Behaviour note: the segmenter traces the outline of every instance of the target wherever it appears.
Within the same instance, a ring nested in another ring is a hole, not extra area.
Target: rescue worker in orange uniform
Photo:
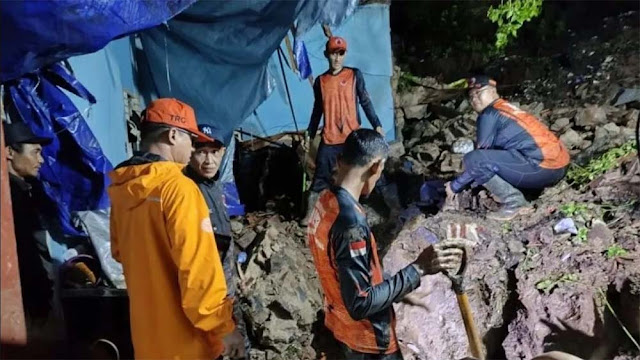
[[[347,138],[338,161],[335,184],[321,193],[312,212],[307,231],[308,241],[324,294],[325,324],[340,343],[348,360],[378,359],[391,360],[402,359],[395,332],[395,317],[392,304],[401,300],[408,293],[419,287],[421,276],[446,271],[457,271],[461,264],[464,245],[462,241],[444,241],[425,249],[414,263],[410,264],[390,278],[384,279],[377,251],[376,241],[369,227],[365,213],[358,201],[359,197],[369,195],[382,173],[389,148],[381,135],[371,129],[360,129],[352,132]]]
[[[344,141],[351,132],[360,128],[361,124],[357,104],[359,102],[372,126],[379,133],[384,135],[382,127],[365,86],[364,77],[361,71],[356,68],[344,67],[343,63],[347,49],[347,41],[340,37],[331,37],[326,44],[325,55],[329,64],[329,70],[317,78],[314,84],[314,95],[315,101],[308,129],[308,133],[312,141],[316,134],[322,117],[324,117],[324,126],[322,132],[322,138],[317,152],[314,177],[309,193],[306,216],[300,221],[301,225],[306,226],[311,211],[320,191],[330,187],[332,174],[336,163],[336,157],[341,152]]]
[[[479,115],[477,119],[477,140],[476,149],[464,155],[464,173],[446,185],[447,197],[451,199],[469,185],[484,187],[499,198],[502,204],[500,210],[487,214],[488,218],[505,221],[533,210],[519,188],[530,189],[540,189],[555,185],[565,176],[570,160],[570,156],[565,146],[539,119],[502,99],[497,92],[495,80],[483,75],[468,79],[470,104]]]
[[[188,105],[175,99],[163,98],[151,102],[143,115],[141,152],[119,165],[110,175],[112,183],[108,190],[111,201],[111,248],[114,258],[122,263],[129,297],[131,330],[135,354],[137,359],[215,359],[224,354],[243,353],[245,348],[241,337],[234,336],[233,299],[228,297],[225,277],[214,238],[208,208],[197,185],[183,174],[183,168],[190,160],[193,140],[214,141],[198,130],[194,110]]]

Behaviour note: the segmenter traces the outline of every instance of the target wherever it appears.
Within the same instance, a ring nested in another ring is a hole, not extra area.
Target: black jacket
[[[10,173],[10,185],[19,270],[25,314],[28,319],[46,319],[51,309],[51,302],[53,294],[53,286],[52,275],[48,273],[52,267],[52,263],[47,246],[45,228],[39,212],[40,207],[34,198],[32,186],[24,180]]]

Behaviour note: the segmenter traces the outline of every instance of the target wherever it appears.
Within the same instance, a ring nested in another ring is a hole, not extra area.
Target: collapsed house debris
[[[638,352],[625,332],[638,337],[640,298],[640,245],[640,210],[636,199],[640,196],[640,166],[631,145],[629,155],[616,156],[609,168],[592,174],[580,187],[571,178],[534,196],[535,213],[505,224],[486,220],[482,214],[498,206],[486,191],[466,191],[459,196],[456,211],[425,215],[424,205],[440,207],[443,194],[435,189],[462,169],[462,157],[474,146],[476,117],[462,93],[430,78],[414,78],[411,86],[396,94],[396,124],[401,142],[394,145],[385,175],[396,183],[401,205],[382,214],[371,206],[366,210],[387,233],[379,243],[385,273],[392,274],[413,260],[420,250],[442,237],[443,227],[452,221],[478,224],[479,238],[466,272],[465,285],[488,358],[527,359],[546,351],[563,350],[584,358],[632,359]],[[626,89],[640,86],[637,55],[638,39],[625,31],[602,47],[592,41],[578,44],[570,51],[576,62],[593,61],[580,76],[556,65],[560,78],[521,81],[517,90],[505,90],[505,94],[524,109],[540,117],[569,147],[575,164],[584,165],[608,150],[633,142],[640,113],[638,99],[626,102],[625,97],[633,98]],[[318,331],[322,307],[322,297],[302,230],[295,223],[283,221],[273,213],[253,213],[243,220],[243,227],[237,229],[238,243],[251,254],[243,268],[241,297],[255,338],[253,359],[311,358],[331,349],[317,345]],[[462,358],[467,356],[467,339],[450,281],[441,275],[424,278],[421,287],[396,306],[397,332],[405,359],[425,359]],[[587,56],[592,49],[605,49],[608,53]],[[396,67],[395,88],[401,74]]]
[[[311,256],[307,249],[305,232],[294,222],[283,221],[278,215],[272,213],[260,215],[250,214],[244,220],[244,226],[236,221],[234,231],[239,239],[238,243],[245,254],[250,254],[245,264],[238,264],[240,282],[238,287],[242,300],[242,305],[251,337],[255,342],[250,359],[260,360],[275,359],[316,359],[316,353],[311,345],[313,340],[312,328],[318,317],[318,313],[322,306],[322,298],[317,277]]]

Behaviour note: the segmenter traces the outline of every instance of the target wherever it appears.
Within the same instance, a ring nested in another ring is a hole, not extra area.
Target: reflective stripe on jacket
[[[377,252],[375,239],[369,228],[364,211],[355,199],[345,189],[335,187],[322,192],[311,215],[308,230],[308,242],[325,296],[325,324],[333,333],[336,339],[355,351],[373,354],[390,354],[399,350],[395,330],[395,315],[391,306],[420,285],[420,276],[416,269],[409,265],[390,278],[384,280]]]

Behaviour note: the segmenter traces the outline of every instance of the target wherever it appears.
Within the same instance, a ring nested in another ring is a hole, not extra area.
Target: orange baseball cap
[[[333,37],[330,37],[326,44],[326,51],[329,53],[333,53],[341,50],[346,51],[347,49],[347,43],[345,39],[340,37],[336,37],[332,36]]]
[[[141,123],[151,123],[170,126],[182,129],[197,136],[199,142],[214,142],[215,140],[201,132],[198,128],[195,115],[193,108],[185,103],[173,98],[161,98],[151,102],[145,111],[145,115]]]

